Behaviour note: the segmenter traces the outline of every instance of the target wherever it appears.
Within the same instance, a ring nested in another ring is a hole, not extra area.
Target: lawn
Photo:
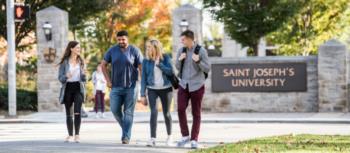
[[[350,136],[330,135],[286,135],[284,136],[271,137],[261,138],[251,140],[228,144],[223,144],[212,148],[204,149],[199,149],[190,153],[350,153]]]

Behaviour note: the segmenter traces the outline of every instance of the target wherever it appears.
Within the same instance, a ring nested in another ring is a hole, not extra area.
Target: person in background
[[[95,106],[94,108],[96,115],[95,117],[98,118],[103,118],[105,117],[104,113],[105,109],[104,99],[107,83],[102,71],[102,70],[100,63],[97,67],[97,69],[92,75],[92,81],[94,85]],[[100,113],[99,111],[100,108]]]

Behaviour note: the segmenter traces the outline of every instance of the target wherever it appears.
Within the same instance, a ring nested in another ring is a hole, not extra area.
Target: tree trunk
[[[252,46],[253,52],[253,56],[258,56],[258,43],[253,44],[253,48]]]
[[[76,30],[74,29],[72,29],[73,37],[75,41],[76,39]]]

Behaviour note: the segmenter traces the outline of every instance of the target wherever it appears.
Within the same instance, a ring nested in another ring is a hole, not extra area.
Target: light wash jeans
[[[136,99],[135,89],[135,85],[130,86],[132,87],[113,87],[110,93],[110,108],[115,118],[121,127],[122,129],[122,138],[120,139],[124,140],[125,139],[130,140],[131,136],[131,127],[132,129],[134,111]]]

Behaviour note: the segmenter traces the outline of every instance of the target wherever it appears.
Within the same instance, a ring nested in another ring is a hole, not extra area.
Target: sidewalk
[[[350,124],[350,113],[202,113],[202,122],[205,123],[318,123],[341,124]],[[20,116],[15,119],[8,119],[3,116],[0,116],[0,123],[61,123],[65,122],[65,112],[40,112],[24,116]],[[95,122],[100,122],[104,123],[115,122],[115,120],[111,112],[105,112],[105,118],[95,118],[95,113],[89,111],[88,118],[83,118],[82,121],[94,123]],[[150,112],[135,112],[134,117],[134,123],[149,123]],[[158,113],[158,122],[164,122],[162,111]],[[173,122],[178,122],[178,117],[176,112],[172,113]],[[188,115],[188,121],[193,121],[190,112]]]

